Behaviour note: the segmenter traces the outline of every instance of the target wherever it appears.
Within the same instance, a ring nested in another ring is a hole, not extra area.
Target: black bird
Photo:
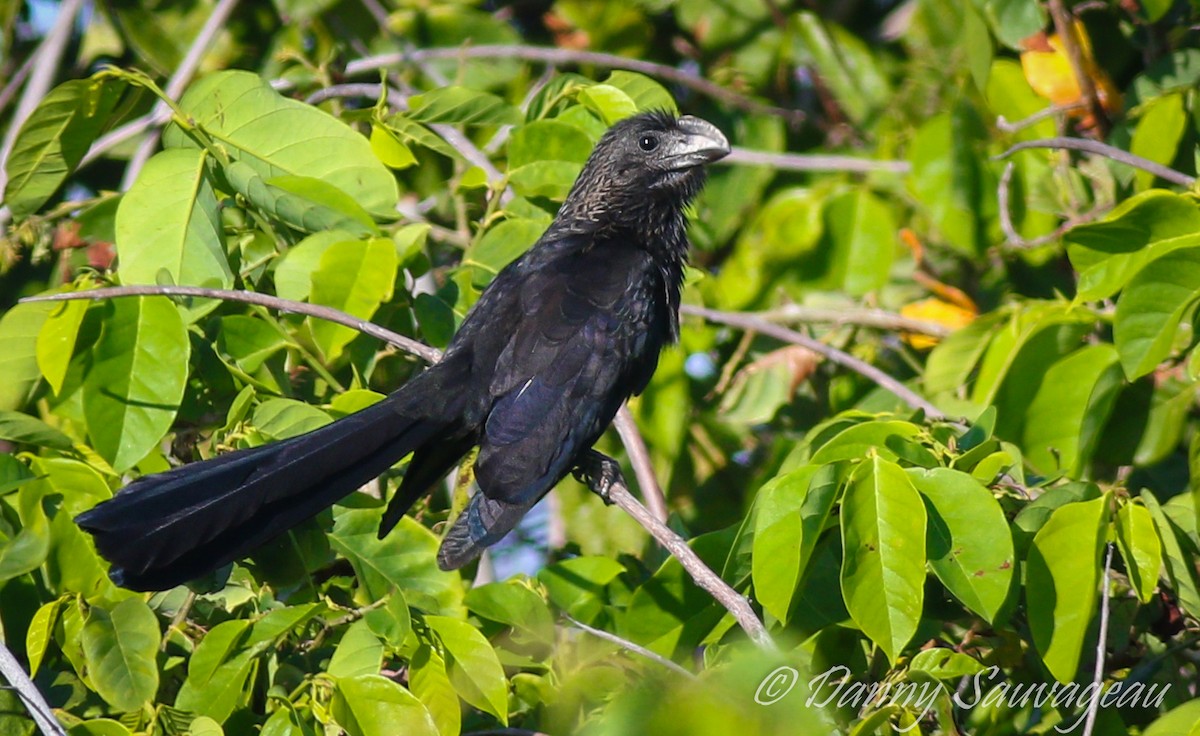
[[[705,120],[652,111],[613,124],[598,143],[550,227],[530,250],[500,272],[469,312],[442,359],[377,404],[304,435],[140,478],[113,497],[77,517],[78,525],[93,535],[98,552],[112,563],[109,575],[118,585],[137,590],[162,590],[199,577],[235,560],[328,507],[411,453],[413,458],[381,522],[380,537],[392,529],[409,507],[473,447],[480,447],[474,468],[479,490],[449,530],[440,547],[437,563],[444,569],[458,569],[501,538],[566,474],[595,460],[591,448],[627,398],[644,390],[656,367],[661,349],[678,338],[678,306],[687,250],[685,206],[702,190],[705,164],[729,154],[728,142],[718,129]]]

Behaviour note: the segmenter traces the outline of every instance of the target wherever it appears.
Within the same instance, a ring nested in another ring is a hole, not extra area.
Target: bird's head
[[[566,215],[577,221],[596,221],[614,217],[628,218],[651,216],[650,210],[680,212],[699,193],[705,180],[704,165],[723,158],[730,152],[729,143],[720,130],[707,121],[691,116],[677,117],[662,110],[635,115],[617,122],[600,139],[567,198],[560,213],[560,218]]]

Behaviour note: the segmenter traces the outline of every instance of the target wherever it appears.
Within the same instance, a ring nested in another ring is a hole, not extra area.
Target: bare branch
[[[928,335],[941,338],[949,335],[952,330],[944,325],[931,321],[916,319],[878,309],[859,307],[843,308],[839,307],[831,308],[814,307],[795,304],[788,304],[778,308],[756,313],[757,317],[773,322],[784,323],[828,323],[836,325],[854,325],[884,330],[905,332]]]
[[[21,302],[64,301],[82,299],[102,299],[135,296],[178,296],[208,298],[254,304],[286,312],[300,314],[340,324],[389,343],[430,363],[437,362],[441,357],[441,351],[408,337],[330,307],[284,299],[275,296],[253,292],[185,286],[142,286],[132,285],[36,296],[24,298]]]
[[[1048,6],[1059,40],[1067,56],[1079,86],[1082,97],[1086,100],[1100,138],[1107,137],[1110,126],[1109,120],[1100,100],[1096,87],[1091,75],[1086,67],[1082,49],[1077,41],[1074,19],[1066,9],[1063,0],[1048,0]]]
[[[1096,660],[1094,668],[1093,681],[1095,691],[1089,703],[1087,715],[1083,732],[1083,736],[1092,736],[1100,704],[1100,689],[1103,685],[1109,622],[1109,589],[1114,545],[1110,542],[1106,546],[1104,573],[1102,580],[1098,640],[1096,650]]]
[[[557,65],[591,65],[638,72],[670,81],[748,112],[769,114],[782,117],[797,126],[805,120],[803,111],[768,105],[721,86],[701,76],[672,66],[604,53],[561,48],[540,47],[523,45],[480,45],[462,47],[418,49],[359,59],[346,64],[345,73],[351,76],[401,64],[443,59],[518,59]]]
[[[181,95],[197,71],[204,56],[212,47],[214,38],[226,24],[239,0],[219,0],[190,46],[179,66],[167,81],[164,90],[169,98],[176,99]],[[153,154],[157,146],[160,136],[157,130],[142,140],[124,171],[120,187],[123,192],[129,189],[145,164]],[[154,119],[164,122],[170,118],[171,111],[165,102],[158,100],[150,114]]]
[[[652,514],[660,521],[665,523],[668,517],[668,512],[664,494],[658,482],[645,442],[626,403],[619,410],[613,421],[613,425],[621,439],[629,457],[643,497]]]
[[[1028,240],[1018,232],[1012,219],[1010,203],[1011,195],[1011,181],[1014,170],[1014,162],[1008,162],[998,184],[997,193],[1000,225],[1005,234],[1007,243],[1014,248],[1023,249],[1038,247],[1058,240],[1067,232],[1077,226],[1098,219],[1108,208],[1099,208],[1084,216],[1069,219],[1049,233]]]
[[[996,120],[996,128],[1003,132],[1012,133],[1021,131],[1055,115],[1087,107],[1086,100],[1064,105],[1051,105],[1023,119],[1011,122],[1001,115]]]
[[[441,357],[441,351],[387,329],[332,308],[251,292],[183,286],[123,286],[24,298],[20,302],[64,301],[76,299],[95,299],[136,296],[186,296],[244,302],[327,320],[345,326],[389,343],[431,363],[437,362]],[[634,497],[623,482],[612,485],[608,497],[637,521],[676,558],[699,586],[708,592],[729,611],[751,638],[761,646],[773,648],[774,644],[748,602],[700,560],[681,537],[671,530]],[[627,446],[632,458],[639,450]],[[780,328],[764,321],[769,327]]]
[[[75,19],[84,4],[82,0],[65,0],[58,5],[58,13],[53,25],[43,38],[33,55],[36,59],[27,83],[4,135],[3,142],[0,146],[0,192],[7,184],[7,160],[20,128],[50,89],[58,72],[61,59],[74,30]]]
[[[13,654],[4,644],[0,641],[0,674],[12,687],[22,700],[43,736],[66,736],[66,732],[53,714],[52,710]]]
[[[1004,159],[1021,150],[1044,148],[1073,150],[1095,154],[1149,172],[1160,178],[1182,187],[1191,188],[1196,185],[1196,178],[1120,149],[1100,142],[1087,139],[1064,137],[1056,137],[1019,142],[994,158]]]
[[[732,152],[718,163],[722,165],[767,165],[778,169],[796,171],[843,171],[860,173],[883,172],[902,174],[908,173],[911,169],[909,162],[897,160],[880,160],[836,155],[778,153],[733,147]]]
[[[645,658],[686,677],[693,680],[698,679],[696,675],[674,662],[638,644],[606,631],[589,626],[564,613],[564,618],[573,626],[597,637],[615,644],[633,653]]]
[[[766,320],[753,314],[720,311],[692,305],[682,305],[681,313],[699,317],[708,321],[754,331],[787,342],[803,346],[821,355],[830,361],[863,375],[894,395],[913,408],[923,410],[927,416],[933,419],[946,419],[945,415],[936,406],[881,370],[851,355],[801,333]]]

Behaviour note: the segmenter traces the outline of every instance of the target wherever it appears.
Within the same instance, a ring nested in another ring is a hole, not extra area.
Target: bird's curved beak
[[[691,116],[683,116],[678,121],[677,126],[685,135],[675,143],[670,151],[667,159],[671,168],[676,170],[690,168],[719,160],[730,153],[730,147],[726,138],[717,127],[702,119]]]

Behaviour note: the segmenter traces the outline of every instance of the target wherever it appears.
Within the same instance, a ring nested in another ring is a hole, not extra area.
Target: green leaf
[[[1001,327],[1004,314],[992,313],[982,316],[963,328],[955,331],[938,343],[930,353],[927,359],[923,380],[926,392],[934,396],[966,387],[971,374],[985,353],[992,338]]]
[[[368,140],[346,124],[323,111],[295,100],[284,98],[259,76],[246,71],[221,71],[206,76],[190,86],[179,104],[185,114],[217,142],[232,158],[253,168],[262,179],[291,175],[317,178],[342,191],[374,216],[392,217],[398,196],[398,188],[394,175],[375,157]],[[171,126],[164,134],[164,143],[168,148],[197,146],[190,137],[176,126]]]
[[[355,235],[343,230],[332,230],[315,233],[306,237],[290,249],[273,264],[273,276],[278,296],[297,301],[304,301],[308,299],[312,288],[312,275],[319,268],[324,252],[340,243],[356,241]]]
[[[891,89],[886,77],[869,48],[861,39],[837,25],[809,11],[800,11],[792,17],[796,45],[811,58],[822,81],[830,91],[840,107],[854,123],[863,123],[880,111],[891,96]]]
[[[251,422],[256,428],[268,437],[276,440],[289,438],[315,430],[331,422],[331,417],[325,412],[317,407],[294,399],[272,398],[264,401],[254,409]]]
[[[549,160],[533,162],[509,171],[508,178],[515,192],[522,197],[544,197],[558,201],[564,200],[579,174],[583,166],[572,162]]]
[[[377,600],[388,594],[393,587],[402,591],[411,605],[429,613],[461,614],[463,593],[462,581],[459,575],[442,571],[436,565],[436,553],[439,541],[434,534],[407,515],[383,540],[378,540],[379,511],[371,509],[353,509],[337,507],[335,511],[335,524],[330,536],[330,544],[351,563],[367,600]]]
[[[1130,144],[1130,151],[1133,155],[1142,157],[1168,167],[1174,159],[1182,136],[1188,123],[1188,114],[1184,111],[1184,94],[1170,94],[1157,98],[1146,105],[1135,129]],[[1150,186],[1155,178],[1153,174],[1139,169],[1135,173],[1136,188],[1142,190]]]
[[[1090,460],[1101,431],[1107,422],[1119,390],[1123,385],[1117,352],[1110,344],[1103,343],[1084,347],[1057,361],[1045,372],[1037,392],[1025,410],[1022,448],[1030,464],[1046,473],[1059,470],[1076,477]]]
[[[14,410],[22,408],[29,400],[41,377],[36,355],[37,338],[46,320],[58,306],[51,303],[17,304],[0,317],[0,377],[0,410]]]
[[[752,569],[755,597],[772,616],[786,624],[794,595],[803,577],[817,540],[834,505],[839,484],[834,466],[807,465],[773,479],[756,493],[755,501]]]
[[[896,451],[905,443],[911,444],[922,432],[921,428],[909,422],[898,420],[879,420],[857,424],[837,433],[813,452],[810,462],[819,465],[844,460],[853,460],[861,458],[872,450],[886,460],[894,461],[900,458]]]
[[[1170,251],[1200,245],[1200,208],[1194,198],[1159,189],[1154,189],[1134,196],[1122,202],[1102,221],[1078,226],[1067,232],[1063,238],[1069,258],[1079,277],[1075,302],[1092,301],[1110,297],[1122,288],[1149,261]]]
[[[595,143],[587,132],[576,126],[557,120],[538,120],[516,128],[513,132],[507,144],[508,165],[510,170],[541,161],[560,161],[581,164],[585,163]]]
[[[101,334],[92,350],[92,366],[85,376],[83,387],[83,409],[90,437],[96,450],[119,472],[129,469],[155,447],[170,428],[182,400],[187,377],[190,345],[184,323],[176,306],[166,299],[139,297],[114,300],[104,321]]]
[[[1150,724],[1143,732],[1143,736],[1194,736],[1197,732],[1197,726],[1200,722],[1200,699],[1193,699],[1173,708]]]
[[[984,10],[994,32],[999,40],[1011,49],[1020,50],[1022,41],[1031,35],[1045,28],[1047,20],[1045,11],[1038,0],[986,0]]]
[[[112,121],[113,112],[127,87],[126,82],[103,72],[91,78],[70,80],[56,87],[43,97],[23,124],[14,141],[5,165],[7,181],[2,198],[18,222],[37,211],[54,194],[80,163],[94,141]]]
[[[437,726],[441,736],[458,736],[461,732],[462,706],[458,695],[448,676],[445,662],[441,655],[427,644],[422,643],[413,655],[409,664],[410,668],[409,687],[413,694],[424,704]]]
[[[845,606],[855,622],[883,651],[893,664],[915,632],[922,612],[924,598],[926,511],[920,495],[905,472],[896,464],[874,455],[863,461],[855,471],[845,490],[841,506],[841,526],[844,550],[840,579]]]
[[[38,334],[35,348],[38,367],[52,389],[57,394],[61,394],[71,360],[73,356],[79,331],[90,304],[85,300],[73,300],[61,303],[49,316]]]
[[[82,645],[90,672],[90,679],[97,693],[120,712],[137,710],[153,699],[158,688],[159,678],[156,659],[160,638],[159,624],[153,612],[140,598],[129,598],[119,603],[110,611],[98,606],[91,607],[82,632]]]
[[[382,607],[369,611],[364,618],[373,632],[391,646],[397,648],[403,646],[412,629],[411,614],[403,594],[400,590],[395,590],[389,596],[386,604]]]
[[[1163,553],[1152,515],[1145,506],[1130,501],[1123,504],[1117,513],[1116,522],[1117,541],[1132,586],[1143,604],[1149,603],[1157,586],[1159,573],[1163,562]]]
[[[977,660],[967,655],[944,648],[930,648],[915,654],[909,664],[909,669],[924,672],[938,679],[952,679],[956,680],[961,677],[974,675],[984,671],[984,666]]]
[[[188,728],[188,736],[224,736],[224,732],[218,722],[206,716],[200,716],[192,721]]]
[[[937,115],[925,122],[917,131],[910,148],[909,159],[912,165],[910,187],[947,244],[964,256],[973,257],[979,253],[983,243],[981,216],[987,214],[985,196],[994,199],[995,188],[975,146],[982,134],[978,120],[971,108],[960,106],[951,111]]]
[[[398,136],[386,126],[380,125],[373,125],[371,130],[370,141],[373,152],[384,164],[393,169],[400,170],[407,168],[417,163],[417,159],[407,145],[400,140]]]
[[[366,621],[360,619],[349,626],[335,649],[326,671],[328,675],[337,678],[348,678],[368,674],[379,674],[384,652],[383,646],[379,639],[371,630]]]
[[[73,446],[72,439],[59,430],[32,416],[17,412],[0,410],[0,439],[19,444],[27,444],[62,451],[70,451]]]
[[[1195,306],[1200,296],[1200,246],[1171,251],[1149,262],[1127,285],[1118,301],[1113,330],[1114,341],[1127,377],[1133,379],[1151,372],[1172,352],[1180,322]]]
[[[370,318],[381,304],[391,299],[398,265],[398,259],[395,246],[388,238],[374,238],[364,241],[346,241],[328,249],[322,254],[319,267],[313,272],[311,302],[338,309],[365,320]],[[340,356],[343,348],[360,333],[352,329],[326,320],[310,320],[313,338],[327,360],[331,361]]]
[[[377,234],[378,229],[370,218],[347,194],[327,183],[310,177],[276,177],[269,179],[263,177],[255,167],[235,159],[222,169],[225,179],[235,192],[245,198],[250,205],[296,230],[310,233],[328,230],[343,230],[358,235]]]
[[[637,111],[662,110],[678,115],[678,110],[674,98],[666,88],[652,78],[642,74],[623,70],[617,70],[610,73],[609,77],[602,81],[604,85],[614,87],[625,93],[633,102]]]
[[[424,126],[402,114],[394,114],[381,121],[382,125],[401,142],[424,147],[434,151],[446,157],[456,160],[463,160],[462,154],[448,144],[439,136]]]
[[[1036,647],[1050,673],[1061,683],[1071,682],[1076,675],[1085,637],[1097,601],[1107,518],[1110,496],[1106,494],[1091,501],[1067,504],[1055,510],[1033,539],[1027,556],[1025,593],[1031,633]]]
[[[580,103],[597,114],[607,125],[612,125],[625,118],[633,116],[638,110],[636,103],[629,94],[617,87],[606,84],[596,84],[580,89],[577,94]]]
[[[506,726],[508,719],[508,698],[507,681],[495,651],[486,638],[473,626],[466,622],[442,616],[425,616],[424,621],[436,635],[446,655],[447,673],[456,690],[465,701],[477,708],[494,716]]]
[[[1143,490],[1139,496],[1153,519],[1162,547],[1165,566],[1172,589],[1178,597],[1181,608],[1193,616],[1200,616],[1200,585],[1194,564],[1195,556],[1192,551],[1190,542],[1185,533],[1178,529],[1165,514],[1156,497],[1149,490]]]
[[[287,345],[287,338],[272,325],[261,319],[244,315],[229,315],[220,318],[220,326],[218,334],[218,344],[221,350],[231,358],[244,370],[250,373],[257,371],[264,361]]]
[[[393,681],[378,675],[364,675],[357,677],[338,680],[331,707],[334,720],[351,736],[393,736],[400,733],[410,736],[439,736],[439,731],[428,711],[414,695]]]
[[[217,199],[207,171],[207,153],[192,149],[173,149],[160,152],[148,160],[134,184],[121,200],[116,213],[116,245],[122,282],[128,284],[173,284],[226,288],[233,284],[233,276],[225,253],[224,238]]]
[[[1007,520],[1001,507],[989,490],[968,474],[947,468],[929,470],[909,469],[909,477],[926,501],[928,516],[927,554],[933,571],[951,593],[966,606],[992,623],[1008,595],[1014,568],[1014,548]]]
[[[409,101],[408,117],[420,123],[442,123],[476,125],[490,125],[518,124],[523,120],[520,112],[496,95],[465,87],[450,85],[412,96]]]
[[[467,250],[463,257],[462,266],[472,269],[472,284],[481,287],[487,285],[503,268],[521,255],[534,244],[546,228],[547,223],[539,220],[518,217],[504,220],[488,230],[477,244]]]
[[[0,583],[30,572],[41,566],[49,554],[51,543],[51,535],[46,511],[43,502],[46,491],[44,484],[35,482],[23,486],[18,492],[17,500],[19,524],[15,535],[7,539],[0,536]]]
[[[615,560],[603,557],[587,556],[567,559],[546,567],[538,572],[537,578],[545,587],[552,603],[573,617],[586,623],[593,623],[602,610],[605,602],[605,588],[626,570]]]
[[[269,647],[266,642],[247,648],[245,635],[249,628],[249,622],[244,620],[230,620],[217,625],[203,639],[189,661],[188,675],[176,698],[175,707],[212,718],[219,723],[224,723],[236,709],[249,698],[246,687],[257,657]]]
[[[59,609],[64,599],[59,598],[42,605],[35,614],[29,625],[26,635],[26,655],[29,662],[29,678],[35,678],[49,644],[53,639],[55,626],[57,622]]]
[[[514,628],[513,637],[519,642],[527,641],[554,644],[554,621],[546,601],[526,583],[514,580],[486,584],[473,587],[467,592],[465,602],[471,612],[483,618]]]
[[[855,189],[833,198],[827,202],[824,212],[827,236],[831,245],[831,271],[834,279],[848,294],[860,296],[881,288],[887,283],[895,253],[897,228],[890,208],[880,199],[865,189]]]

